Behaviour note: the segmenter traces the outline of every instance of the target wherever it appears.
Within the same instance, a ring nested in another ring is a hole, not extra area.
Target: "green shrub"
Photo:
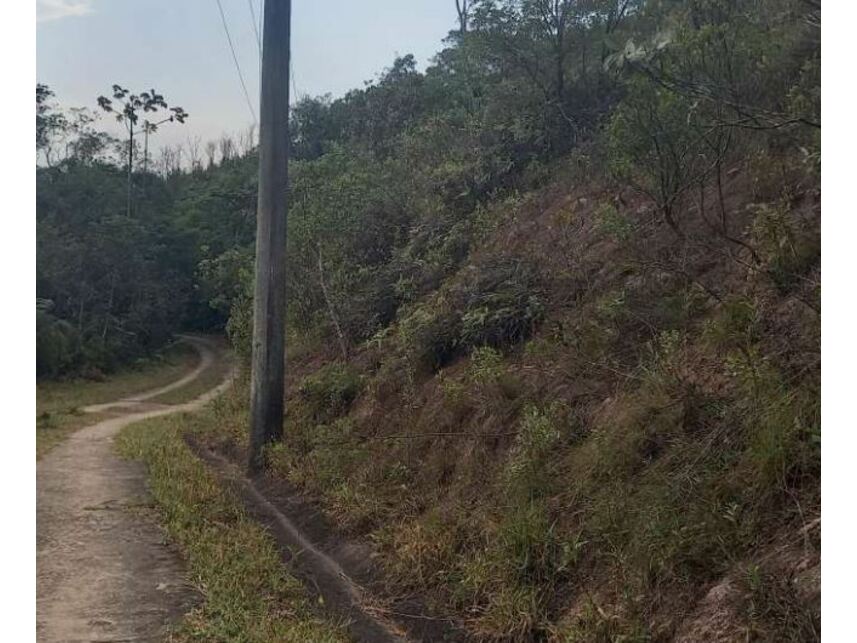
[[[57,377],[71,370],[77,358],[77,348],[78,338],[75,329],[68,323],[53,316],[47,311],[50,303],[41,305],[37,304],[36,329],[36,369],[37,377]]]
[[[752,207],[755,215],[751,230],[751,237],[765,264],[767,274],[781,293],[786,294],[800,284],[804,275],[817,263],[820,256],[820,246],[817,234],[806,235],[799,234],[798,224],[790,215],[787,201],[783,200],[774,204],[757,204]]]
[[[386,327],[394,320],[402,298],[397,290],[397,276],[391,269],[362,269],[355,283],[349,284],[347,297],[339,297],[337,308],[343,330],[350,340],[357,343],[367,340]]]
[[[534,270],[518,259],[496,259],[471,268],[461,281],[448,292],[447,297],[414,307],[399,325],[400,335],[418,365],[431,371],[436,371],[478,347],[504,348],[528,339],[544,316],[543,296]]]
[[[427,305],[417,307],[400,324],[400,335],[407,350],[412,356],[417,366],[434,372],[450,363],[462,354],[460,339],[461,318],[457,313],[444,310],[441,303],[440,312]]]
[[[561,433],[558,427],[558,418],[564,407],[558,402],[545,409],[532,405],[525,409],[520,424],[520,428],[507,463],[506,476],[511,491],[525,497],[534,497],[544,493],[548,477],[545,467],[545,461],[561,438]]]
[[[602,233],[618,241],[623,242],[627,241],[633,236],[634,228],[632,221],[628,217],[621,213],[611,203],[603,203],[598,206],[595,213],[598,227]]]
[[[339,363],[333,363],[325,366],[303,380],[299,388],[300,397],[306,404],[310,417],[316,422],[328,422],[347,412],[353,402],[361,392],[363,384],[361,377],[347,365]]]
[[[725,300],[715,316],[705,324],[705,337],[716,349],[735,349],[747,351],[758,338],[760,327],[759,313],[753,302],[744,297],[730,297]]]
[[[467,398],[467,387],[463,381],[445,376],[442,371],[438,376],[439,385],[444,394],[448,408],[458,408],[466,402]]]
[[[234,351],[243,362],[249,364],[252,352],[253,318],[253,299],[249,296],[243,296],[238,298],[232,303],[230,315],[226,327],[227,334]]]
[[[595,305],[595,312],[598,317],[605,322],[616,322],[624,319],[628,312],[627,292],[622,288],[621,290],[612,291],[605,294],[596,300]]]
[[[473,348],[470,358],[471,362],[468,371],[468,379],[475,383],[489,383],[497,380],[504,371],[502,355],[497,350],[487,346]]]
[[[497,348],[511,345],[528,339],[544,316],[544,303],[537,275],[531,267],[516,259],[499,259],[484,264],[475,269],[459,288],[457,293],[462,305],[461,343],[468,348],[485,345]]]

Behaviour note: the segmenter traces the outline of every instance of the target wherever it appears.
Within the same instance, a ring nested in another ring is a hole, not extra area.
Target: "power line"
[[[257,44],[259,57],[258,62],[258,70],[259,88],[261,93],[262,73],[262,40],[260,34],[262,30],[262,16],[264,9],[264,0],[261,1],[258,23],[255,12],[254,0],[248,0],[248,4],[250,11],[252,24]]]
[[[252,116],[254,124],[258,123],[254,108],[247,89],[235,50],[230,34],[221,2],[221,0],[216,0],[226,37],[239,78],[247,104]]]
[[[289,64],[289,74],[291,79],[291,83],[293,95],[292,101],[297,101],[299,97],[294,73],[293,70],[293,63],[290,57]]]
[[[262,23],[264,8],[264,1],[262,4],[258,18],[259,28],[256,27],[256,16],[254,4],[254,0],[248,0],[248,4],[250,12],[254,25],[254,31],[257,43],[259,54],[259,60],[260,80],[261,77],[262,43],[260,34]],[[299,96],[298,90],[296,84],[296,80],[293,68],[293,62],[290,56],[289,67],[289,73],[291,80],[293,99],[297,100]]]
[[[253,0],[248,0],[248,6],[250,11],[253,28],[257,44],[259,54],[260,64],[261,65],[262,50],[262,46],[259,26],[257,25],[257,21],[255,13],[254,3]]]
[[[263,20],[265,9],[265,0],[260,0],[260,4],[258,20],[258,32],[263,35],[263,25],[264,21]],[[261,66],[261,59],[260,61],[260,68]]]

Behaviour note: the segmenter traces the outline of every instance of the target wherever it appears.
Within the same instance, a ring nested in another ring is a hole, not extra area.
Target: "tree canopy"
[[[340,97],[300,97],[290,110],[292,199],[288,234],[290,323],[295,329],[331,332],[339,325],[349,343],[365,341],[395,319],[398,309],[435,289],[466,258],[485,206],[543,182],[546,166],[572,154],[602,162],[605,172],[649,197],[667,223],[682,235],[682,204],[694,187],[720,173],[725,158],[736,149],[788,144],[817,159],[820,93],[819,10],[804,0],[475,0],[456,4],[459,20],[430,64],[421,72],[412,54],[399,57],[373,81]],[[36,143],[45,164],[38,169],[39,286],[40,346],[62,346],[62,356],[43,360],[42,374],[57,374],[91,364],[103,369],[154,347],[180,326],[224,327],[229,316],[248,318],[256,193],[256,162],[253,135],[162,149],[158,161],[141,161],[130,138],[121,157],[115,140],[99,131],[92,111],[59,108],[49,87],[36,85]],[[186,114],[153,90],[134,95],[116,84],[112,98],[98,97],[99,107],[130,123],[155,109],[171,109],[167,119],[183,122]],[[122,166],[131,170],[133,211],[123,207]]]

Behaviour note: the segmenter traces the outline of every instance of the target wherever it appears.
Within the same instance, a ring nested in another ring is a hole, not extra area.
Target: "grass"
[[[166,385],[178,379],[191,370],[199,363],[199,354],[185,343],[176,343],[156,359],[149,360],[135,368],[123,370],[101,381],[81,380],[45,381],[36,384],[36,416],[37,460],[73,432],[104,418],[106,414],[87,414],[82,411],[85,406],[112,401],[130,395]],[[185,395],[190,385],[172,393]]]
[[[295,400],[286,441],[272,452],[273,469],[318,499],[343,526],[364,531],[377,545],[395,591],[419,593],[440,611],[460,615],[474,637],[495,640],[666,640],[711,584],[757,556],[776,538],[801,526],[801,510],[815,516],[819,428],[816,389],[811,376],[787,383],[773,361],[762,357],[755,302],[729,301],[688,330],[664,329],[637,347],[637,366],[627,366],[628,378],[588,413],[531,386],[518,385],[510,395],[502,382],[525,377],[512,356],[485,347],[473,352],[468,361],[425,382],[408,407],[403,399],[357,400],[354,412],[327,423],[303,413]],[[753,604],[736,617],[747,631],[774,632],[779,640],[797,640],[816,626],[811,611],[780,591],[756,591]],[[386,429],[392,433],[491,431],[492,425],[512,434],[498,449],[478,442],[389,441],[361,441],[361,431],[375,430],[401,404],[404,422]],[[616,319],[612,342],[623,342],[622,324],[634,323],[631,314]],[[466,414],[442,413],[453,403],[467,408]],[[397,461],[404,475],[385,475]],[[593,586],[608,592],[606,596],[588,597]],[[565,348],[565,360],[575,360],[578,353]],[[380,414],[367,415],[375,403]]]
[[[818,320],[767,274],[724,260],[698,274],[683,263],[652,262],[638,245],[672,258],[674,241],[651,237],[640,225],[626,231],[622,221],[607,220],[597,233],[629,238],[635,243],[602,245],[590,235],[579,240],[580,297],[568,300],[565,280],[546,284],[546,316],[526,346],[469,346],[462,351],[460,323],[440,296],[430,295],[404,309],[398,323],[352,357],[348,379],[362,384],[348,388],[330,376],[347,368],[321,365],[332,357],[316,346],[295,359],[302,376],[290,384],[284,441],[269,452],[272,475],[285,477],[314,500],[344,529],[375,543],[391,595],[419,595],[435,612],[457,616],[474,640],[665,641],[708,615],[707,592],[742,569],[760,568],[741,585],[744,604],[727,601],[712,606],[725,624],[760,640],[812,640],[819,627],[817,600],[788,584],[796,561],[814,571],[821,549],[799,535],[820,513],[820,420],[817,351]],[[241,402],[211,422],[211,440],[244,440],[246,411]],[[807,272],[801,245],[777,229],[764,260],[775,262],[782,246],[796,260],[791,272]],[[327,415],[340,389],[349,391],[346,402]],[[717,297],[699,285],[716,284]]]
[[[129,426],[119,435],[118,446],[125,457],[143,460],[148,469],[150,486],[162,522],[187,559],[192,580],[204,595],[204,602],[184,618],[170,637],[171,641],[308,642],[322,643],[347,640],[342,627],[321,617],[313,607],[300,582],[288,574],[282,563],[276,545],[266,530],[246,515],[238,499],[220,485],[213,475],[191,452],[181,437],[181,432],[212,422],[209,410],[195,415],[184,414],[153,419]]]
[[[751,564],[739,580],[739,585],[743,590],[744,603],[742,607],[746,617],[751,626],[750,631],[756,640],[773,640],[798,643],[821,640],[818,615],[809,610],[797,597],[791,582]]]
[[[200,374],[196,379],[184,386],[155,397],[149,401],[162,404],[178,404],[193,399],[215,387],[222,382],[233,367],[232,359],[218,359]]]

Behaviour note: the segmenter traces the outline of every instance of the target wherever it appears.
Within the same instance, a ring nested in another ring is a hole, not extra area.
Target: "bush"
[[[496,382],[504,372],[503,359],[501,354],[491,347],[486,346],[474,348],[470,358],[471,362],[468,371],[468,379],[476,384]]]
[[[77,356],[76,344],[77,338],[75,329],[65,321],[56,318],[46,311],[46,306],[37,306],[36,331],[36,369],[37,377],[57,377],[71,370]]]
[[[607,131],[607,141],[610,170],[615,178],[630,185],[650,199],[659,209],[666,223],[678,232],[680,223],[677,219],[682,197],[705,176],[711,162],[704,156],[707,150],[700,135],[701,127],[690,100],[656,85],[643,78],[634,78],[629,82],[628,93],[612,116]]]
[[[343,331],[352,342],[358,343],[369,339],[382,329],[388,326],[395,318],[401,299],[396,288],[396,280],[399,275],[385,267],[380,269],[366,269],[359,271],[356,279],[346,287],[338,289],[348,294],[339,298],[336,305]]]
[[[434,372],[478,347],[504,348],[526,340],[531,336],[544,315],[543,297],[535,271],[520,260],[503,258],[494,260],[470,268],[468,273],[449,293],[446,299],[440,299],[415,308],[400,324],[400,334],[418,365]]]
[[[625,213],[620,213],[612,203],[602,203],[598,207],[595,213],[597,225],[600,231],[607,236],[620,242],[626,242],[633,237],[634,227],[633,223]]]
[[[300,396],[306,402],[308,412],[314,421],[324,423],[329,422],[347,412],[353,402],[361,392],[363,383],[359,375],[348,366],[340,363],[334,363],[323,367],[304,379],[299,389]]]
[[[774,204],[758,204],[753,206],[754,218],[751,230],[752,239],[764,261],[767,274],[781,294],[787,294],[797,287],[803,280],[804,275],[819,261],[820,251],[817,235],[799,234],[799,222],[790,216],[787,203],[781,202]]]
[[[417,307],[400,324],[400,335],[407,349],[418,366],[434,372],[447,365],[463,353],[460,341],[461,325],[461,317],[457,312],[445,310],[441,302],[440,306],[431,307],[427,305]]]
[[[229,319],[226,325],[226,331],[233,349],[242,362],[249,365],[252,354],[253,318],[253,296],[244,296],[236,299],[232,304]]]
[[[463,303],[461,343],[468,348],[485,345],[497,348],[511,345],[528,339],[544,314],[544,306],[535,271],[521,261],[501,259],[485,264],[477,269],[460,288],[459,295]]]

